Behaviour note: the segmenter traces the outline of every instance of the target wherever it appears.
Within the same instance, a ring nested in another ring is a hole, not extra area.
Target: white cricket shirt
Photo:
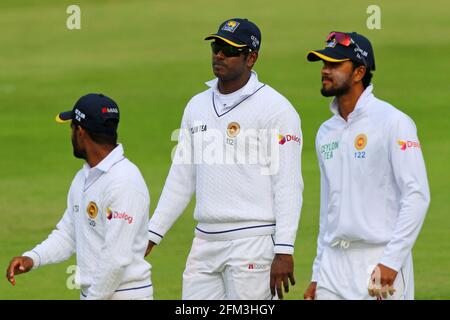
[[[299,115],[287,99],[269,86],[259,82],[256,73],[252,73],[250,79],[231,103],[231,107],[218,106],[218,100],[217,79],[207,83],[209,89],[193,97],[188,103],[183,116],[179,141],[173,162],[157,207],[149,223],[149,239],[157,244],[181,214],[195,191],[196,201],[194,217],[198,222],[195,232],[197,237],[214,240],[223,240],[262,235],[274,234],[275,242],[275,253],[293,254],[302,201],[303,182],[301,174],[301,153],[303,142]],[[181,163],[177,158],[185,159]]]
[[[347,122],[340,116],[337,103],[333,100],[330,107],[334,116],[321,125],[316,138],[316,149],[320,167],[321,181],[320,230],[318,238],[317,256],[313,266],[313,281],[317,281],[317,275],[324,246],[328,246],[340,240],[382,245],[386,245],[383,256],[379,262],[395,270],[399,270],[410,252],[421,228],[430,201],[430,197],[425,166],[414,122],[406,115],[389,104],[374,97],[372,93],[373,86],[369,85],[360,97]]]
[[[123,148],[120,144],[96,166],[91,169],[87,163],[77,174],[72,182],[68,195],[67,208],[62,219],[46,240],[24,255],[33,259],[35,268],[48,264],[61,262],[76,254],[82,298],[91,299],[108,299],[126,292],[128,297],[146,297],[146,291],[151,290],[150,272],[151,266],[143,259],[148,243],[147,230],[149,206],[150,201],[147,186],[138,168],[124,156]]]

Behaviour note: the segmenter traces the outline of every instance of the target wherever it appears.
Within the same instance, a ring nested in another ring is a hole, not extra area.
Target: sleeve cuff
[[[39,254],[36,251],[32,250],[33,251],[28,251],[22,254],[22,256],[25,256],[31,258],[33,261],[33,265],[32,269],[37,269],[41,264],[41,258]]]
[[[288,254],[293,255],[294,251],[294,247],[292,245],[284,244],[275,244],[274,251],[275,254]]]
[[[401,268],[401,263],[396,262],[388,257],[382,257],[379,263],[385,266],[398,272]]]
[[[163,238],[164,237],[160,234],[154,231],[150,230],[148,230],[148,240],[153,242],[158,245],[161,241]]]
[[[318,275],[318,272],[314,272],[314,270],[311,278],[311,282],[318,282],[318,277],[319,279]]]

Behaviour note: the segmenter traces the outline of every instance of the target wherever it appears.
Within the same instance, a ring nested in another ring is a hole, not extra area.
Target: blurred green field
[[[74,2],[65,0],[18,1],[1,0],[0,7],[0,270],[5,270],[11,257],[22,253],[44,239],[59,220],[65,208],[66,196],[71,179],[82,163],[72,156],[69,128],[54,124],[55,113],[71,108],[80,95],[90,92],[102,92],[113,97],[122,109],[120,140],[124,145],[127,156],[139,166],[150,188],[152,200],[151,209],[155,209],[170,163],[170,153],[175,144],[170,140],[171,132],[178,127],[185,104],[191,96],[205,89],[204,82],[212,78],[209,44],[202,38],[217,29],[220,22],[231,17],[247,17],[257,23],[262,31],[262,47],[256,69],[262,82],[266,82],[286,96],[300,112],[304,137],[303,174],[305,184],[304,201],[295,254],[297,284],[288,295],[288,299],[301,299],[310,278],[318,231],[319,175],[314,149],[314,138],[319,125],[330,116],[327,100],[320,95],[320,63],[312,64],[305,60],[306,50],[321,48],[325,37],[331,30],[356,31],[369,36],[374,46],[377,68],[374,76],[375,94],[410,115],[416,121],[427,166],[432,198],[427,218],[414,250],[417,299],[450,299],[449,175],[450,141],[449,136],[450,6],[449,1],[326,1],[259,1],[157,0],[153,1],[81,0],[76,2],[81,8],[82,30],[69,32],[66,27],[66,7]],[[148,259],[152,264],[155,299],[181,299],[181,278],[193,235],[192,204]],[[17,278],[17,285],[13,288],[4,278],[0,282],[0,299],[78,299],[79,291],[66,289],[67,267],[75,262],[73,258],[65,263],[42,268]],[[368,30],[366,9],[371,3],[381,6],[382,30]]]

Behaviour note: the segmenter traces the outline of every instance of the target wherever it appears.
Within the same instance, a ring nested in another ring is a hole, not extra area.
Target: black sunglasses
[[[221,52],[227,57],[235,57],[239,56],[243,53],[247,53],[251,51],[252,50],[247,47],[243,47],[241,48],[232,46],[232,45],[217,42],[213,41],[215,42],[211,42],[211,47],[214,54],[219,54],[217,53]]]

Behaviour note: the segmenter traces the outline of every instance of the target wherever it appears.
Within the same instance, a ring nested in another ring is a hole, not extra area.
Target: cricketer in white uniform
[[[308,52],[308,61],[322,60],[324,64],[322,71],[322,95],[335,97],[330,106],[333,116],[321,125],[316,138],[316,147],[321,176],[320,228],[318,239],[317,254],[313,266],[312,283],[305,293],[305,299],[342,299],[413,299],[414,291],[412,249],[423,223],[430,201],[430,197],[425,166],[415,124],[408,116],[388,103],[378,99],[372,94],[373,86],[370,82],[375,65],[373,50],[369,40],[357,33],[331,32],[327,39],[325,49]]]
[[[206,38],[211,39],[213,71],[218,78],[206,83],[209,88],[191,99],[187,105],[182,120],[180,137],[173,162],[157,207],[149,223],[149,250],[155,244],[159,244],[163,237],[184,210],[195,191],[196,203],[194,218],[198,221],[192,246],[183,275],[182,299],[270,299],[277,295],[282,298],[282,285],[288,291],[288,277],[294,285],[293,264],[292,258],[302,202],[303,183],[301,173],[301,151],[303,143],[299,115],[287,99],[269,86],[260,82],[256,73],[251,70],[256,61],[261,39],[260,32],[256,25],[246,19],[229,19],[221,24],[217,33]]]
[[[30,251],[26,252],[22,256],[13,259],[8,270],[10,281],[15,284],[14,275],[49,264],[57,263],[66,260],[76,253],[78,271],[76,279],[81,289],[80,299],[153,299],[153,290],[150,278],[151,265],[145,261],[144,256],[148,241],[147,230],[149,206],[150,201],[147,186],[138,168],[125,157],[122,145],[117,143],[117,128],[119,120],[119,110],[117,104],[111,99],[101,94],[89,94],[78,99],[72,111],[64,112],[57,116],[57,121],[71,121],[74,156],[87,160],[85,164],[73,179],[68,195],[66,211],[54,230],[47,239]]]

